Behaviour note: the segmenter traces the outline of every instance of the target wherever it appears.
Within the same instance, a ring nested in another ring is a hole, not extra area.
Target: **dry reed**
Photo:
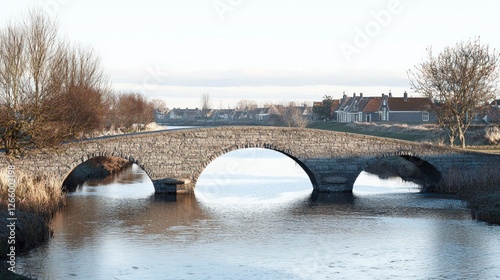
[[[500,224],[500,184],[499,180],[500,176],[500,170],[497,166],[490,168],[486,168],[478,172],[466,172],[455,170],[450,170],[446,180],[443,181],[437,190],[438,192],[447,193],[454,193],[458,194],[460,198],[468,202],[471,212],[473,218],[493,224]]]
[[[15,199],[16,211],[40,214],[46,217],[50,217],[65,204],[65,195],[62,190],[60,182],[53,178],[46,176],[35,178],[22,171],[16,170],[14,175],[9,175],[6,169],[5,170],[0,171],[0,198],[2,202],[0,206],[6,208],[9,196],[8,186],[9,178],[15,180]]]

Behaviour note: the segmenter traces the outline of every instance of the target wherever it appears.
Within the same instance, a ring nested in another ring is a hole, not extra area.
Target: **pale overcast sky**
[[[480,36],[482,42],[500,49],[500,0],[460,1],[361,0],[345,1],[321,0],[172,0],[156,1],[150,0],[132,1],[25,0],[11,1],[1,0],[0,18],[2,26],[26,14],[29,8],[40,7],[60,22],[60,34],[69,40],[94,48],[100,56],[116,91],[137,91],[145,94],[150,98],[163,98],[170,107],[200,107],[200,96],[205,93],[210,94],[213,107],[232,106],[240,99],[251,99],[261,103],[268,101],[279,102],[286,100],[305,101],[320,100],[326,94],[340,97],[344,91],[349,94],[362,92],[366,95],[379,95],[391,90],[394,95],[401,95],[405,90],[411,93],[406,72],[425,57],[428,46],[438,51],[459,41]]]

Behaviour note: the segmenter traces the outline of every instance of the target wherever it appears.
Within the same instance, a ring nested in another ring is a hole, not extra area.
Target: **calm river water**
[[[47,244],[24,256],[20,262],[24,273],[40,279],[391,279],[498,279],[500,275],[500,228],[471,220],[467,209],[461,201],[416,193],[415,187],[396,180],[379,182],[378,177],[364,175],[359,177],[352,195],[314,195],[307,175],[291,160],[275,152],[256,149],[248,149],[229,153],[213,162],[204,172],[198,183],[195,195],[174,197],[154,195],[152,183],[141,169],[136,166],[103,183],[90,182],[74,193],[69,194],[66,208],[56,215],[53,221],[54,237]]]

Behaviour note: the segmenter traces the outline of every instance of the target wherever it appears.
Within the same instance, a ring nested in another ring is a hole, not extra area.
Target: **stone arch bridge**
[[[446,147],[354,134],[311,129],[272,127],[216,127],[152,132],[98,138],[68,143],[56,151],[33,153],[20,158],[10,158],[0,155],[0,167],[5,168],[9,165],[14,165],[18,169],[37,175],[46,174],[52,175],[62,182],[75,167],[91,158],[99,156],[113,156],[125,158],[139,165],[149,176],[153,182],[157,193],[186,193],[192,191],[200,174],[209,163],[221,155],[234,150],[246,148],[263,148],[278,151],[295,160],[307,172],[315,191],[326,192],[352,191],[353,184],[360,172],[372,163],[381,158],[393,156],[400,156],[412,162],[427,178],[421,181],[428,185],[438,184],[455,172],[476,171],[498,165],[500,156],[463,151]]]

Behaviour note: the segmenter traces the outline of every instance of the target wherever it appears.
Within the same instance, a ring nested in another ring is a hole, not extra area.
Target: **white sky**
[[[406,71],[422,60],[429,45],[438,52],[445,46],[452,46],[459,41],[480,36],[482,42],[500,49],[500,0],[460,1],[361,0],[345,1],[323,0],[162,0],[123,1],[71,0],[0,0],[0,25],[24,16],[29,8],[41,7],[59,21],[61,35],[73,42],[94,48],[100,56],[116,91],[137,91],[145,94],[150,98],[163,98],[170,107],[200,107],[200,95],[210,93],[213,107],[232,106],[240,99],[251,99],[261,103],[289,100],[302,101],[321,100],[325,94],[341,97],[343,90],[348,94],[363,92],[366,96],[377,95],[392,90],[394,95],[401,95],[406,90],[411,94]]]

